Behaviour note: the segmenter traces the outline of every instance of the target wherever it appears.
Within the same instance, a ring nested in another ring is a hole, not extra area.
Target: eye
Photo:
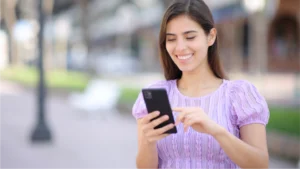
[[[177,39],[167,39],[168,42],[172,42],[176,40]]]
[[[188,37],[185,39],[189,40],[193,40],[195,37],[196,36],[192,37]]]

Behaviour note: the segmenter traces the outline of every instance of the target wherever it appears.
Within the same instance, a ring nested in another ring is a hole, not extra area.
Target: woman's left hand
[[[221,126],[219,125],[208,117],[208,116],[201,108],[197,107],[192,108],[192,107],[184,107],[180,108],[173,108],[173,111],[180,113],[176,120],[175,125],[179,124],[181,121],[184,125],[184,131],[187,131],[188,127],[192,127],[195,131],[212,135],[214,135],[220,130]]]

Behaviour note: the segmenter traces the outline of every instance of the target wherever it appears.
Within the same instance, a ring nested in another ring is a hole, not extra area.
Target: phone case
[[[166,121],[155,127],[155,129],[163,127],[171,123],[175,123],[173,116],[172,110],[170,105],[166,90],[163,88],[152,88],[150,89],[142,89],[142,91],[144,99],[148,113],[150,113],[154,111],[159,111],[160,113],[160,115],[152,120],[154,120],[162,116],[167,115],[169,116],[169,119]],[[165,132],[166,133],[177,133],[177,130],[175,125],[173,128]]]

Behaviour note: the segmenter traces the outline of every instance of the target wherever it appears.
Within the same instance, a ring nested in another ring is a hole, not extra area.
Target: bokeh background
[[[158,48],[158,37],[161,19],[165,10],[171,2],[170,0],[42,0],[42,8],[39,8],[39,0],[0,0],[1,9],[0,22],[0,101],[1,119],[1,167],[8,168],[135,168],[135,157],[137,150],[137,133],[135,120],[131,114],[131,108],[141,88],[150,83],[164,78],[159,61]],[[267,134],[270,157],[270,168],[299,168],[300,144],[299,108],[300,98],[300,0],[205,0],[212,11],[218,32],[220,56],[226,72],[231,80],[244,79],[253,83],[267,100],[270,110],[270,120],[267,126]],[[39,58],[42,58],[46,90],[40,95],[41,88],[38,88],[40,73]],[[32,137],[37,129],[41,129],[37,136],[49,136],[42,139]]]

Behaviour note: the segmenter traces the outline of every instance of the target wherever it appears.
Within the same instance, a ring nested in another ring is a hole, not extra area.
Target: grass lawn
[[[285,108],[271,107],[270,110],[270,118],[267,127],[268,130],[274,130],[294,135],[300,137],[300,110],[296,108]]]
[[[53,71],[46,71],[45,76],[46,83],[47,87],[52,88],[64,89],[78,91],[83,91],[86,86],[89,80],[88,76],[82,73],[78,72],[70,72],[62,70],[57,70]],[[38,81],[38,72],[36,68],[30,67],[10,67],[0,72],[0,74],[1,78],[17,82],[27,86],[36,86]]]
[[[121,95],[119,99],[119,102],[124,103],[126,103],[133,104],[137,98],[139,93],[141,89],[127,87],[125,86],[123,87],[122,87],[121,91]]]
[[[300,111],[296,108],[290,108],[270,107],[270,118],[267,127],[268,130],[273,130],[277,131],[282,132],[300,137]],[[46,76],[47,86],[50,88],[64,89],[72,91],[83,91],[88,83],[90,78],[86,75],[82,73],[78,72],[69,72],[61,70],[53,71],[46,72]],[[10,80],[29,86],[36,86],[38,78],[38,73],[35,68],[21,67],[11,67],[13,68],[8,68],[0,72],[0,76],[5,79]],[[130,104],[132,105],[136,99],[141,89],[122,86],[121,93],[119,100],[120,103]]]

